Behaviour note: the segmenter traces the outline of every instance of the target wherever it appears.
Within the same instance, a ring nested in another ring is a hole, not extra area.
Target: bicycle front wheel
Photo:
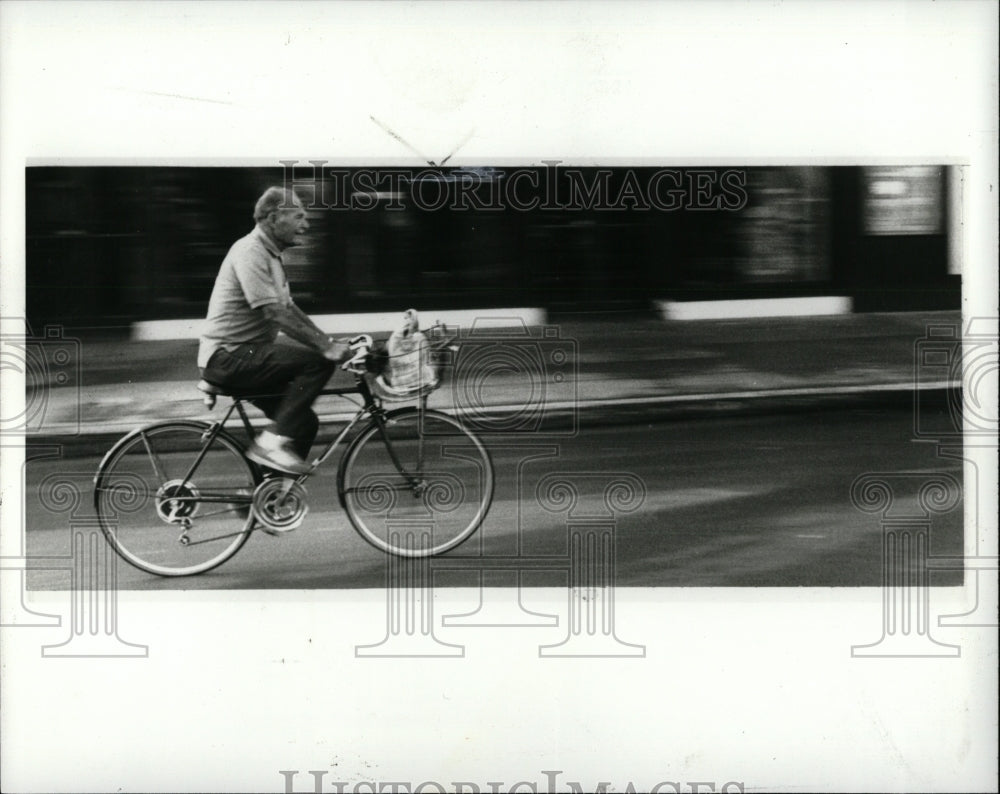
[[[234,555],[248,538],[252,527],[251,498],[260,476],[233,438],[221,430],[206,448],[209,426],[201,422],[164,422],[130,433],[115,445],[102,462],[95,479],[95,507],[104,536],[120,557],[141,570],[163,576],[185,576],[209,571]]]
[[[447,414],[427,409],[405,408],[385,414],[384,420],[374,419],[346,450],[338,475],[339,498],[352,524],[365,540],[387,553],[410,557],[432,556],[453,549],[472,535],[483,522],[491,503],[494,490],[494,471],[488,452],[478,438]]]

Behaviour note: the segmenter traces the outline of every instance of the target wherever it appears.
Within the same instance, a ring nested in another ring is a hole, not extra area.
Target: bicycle
[[[295,477],[260,467],[245,456],[243,445],[224,427],[236,411],[250,442],[255,434],[243,402],[262,395],[236,394],[201,380],[205,406],[212,410],[218,397],[230,397],[232,402],[218,421],[169,420],[134,430],[117,442],[105,455],[94,478],[94,504],[104,537],[122,559],[143,571],[163,576],[188,576],[212,570],[234,556],[257,528],[276,536],[300,527],[308,510],[305,483],[366,416],[369,421],[346,446],[337,473],[338,498],[354,529],[369,543],[386,553],[408,557],[437,556],[457,547],[476,532],[490,508],[494,490],[494,470],[489,453],[478,437],[450,415],[427,407],[428,395],[442,383],[441,359],[457,349],[440,324],[427,331],[432,339],[431,358],[436,364],[437,382],[425,382],[402,397],[419,401],[416,405],[386,411],[382,401],[402,398],[388,392],[381,374],[385,361],[367,334],[350,340],[353,356],[341,366],[355,377],[354,387],[326,388],[321,395],[360,396],[363,402],[348,424],[311,463],[309,471]]]

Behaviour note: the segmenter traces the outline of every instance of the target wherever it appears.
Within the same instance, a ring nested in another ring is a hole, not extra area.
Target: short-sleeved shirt
[[[215,351],[221,348],[230,351],[243,344],[274,342],[278,331],[257,308],[270,304],[289,305],[292,301],[279,250],[258,225],[248,234],[233,244],[223,261],[210,298],[205,329],[200,341],[198,366],[204,368]]]

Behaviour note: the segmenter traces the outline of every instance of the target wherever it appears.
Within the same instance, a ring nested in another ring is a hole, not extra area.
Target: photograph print
[[[962,555],[962,360],[967,350],[960,315],[963,169],[957,165],[575,166],[556,161],[478,166],[364,166],[286,159],[273,167],[31,166],[26,169],[27,378],[26,544],[30,556],[72,555],[63,491],[79,489],[77,512],[94,520],[103,554],[114,554],[119,589],[379,588],[386,584],[386,555],[425,560],[438,587],[564,587],[595,565],[600,587],[879,587],[889,564],[936,587],[962,583],[962,565],[927,571],[930,558]],[[67,588],[70,569],[29,571],[31,588]],[[892,528],[895,514],[920,517],[912,527]]]

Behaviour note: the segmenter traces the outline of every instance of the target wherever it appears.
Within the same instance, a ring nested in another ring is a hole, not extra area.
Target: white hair
[[[254,211],[254,220],[258,223],[265,219],[273,212],[283,209],[289,209],[297,206],[301,203],[294,191],[290,188],[277,186],[271,186],[263,193],[256,203]]]

